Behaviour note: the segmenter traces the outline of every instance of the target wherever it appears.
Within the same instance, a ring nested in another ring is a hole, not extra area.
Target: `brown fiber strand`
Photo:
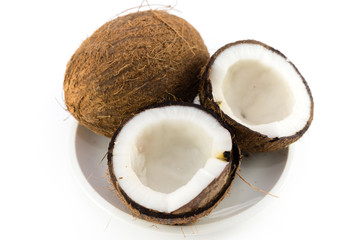
[[[196,224],[197,222],[197,221],[190,224],[192,232],[192,234],[198,234],[197,228]],[[194,230],[195,228],[195,232]]]
[[[105,159],[106,159],[108,153],[106,152],[100,162],[102,163],[104,160]]]
[[[116,210],[116,207],[114,207],[114,208],[108,222],[107,223],[106,228],[105,226],[104,233],[106,231],[109,226],[114,214]]]
[[[154,10],[156,10],[151,7],[155,6],[160,7],[162,8],[156,9],[157,10],[173,10],[174,8],[174,7],[170,5],[156,4],[149,4],[143,5],[144,1],[138,6],[129,8],[122,11],[118,14],[114,15],[117,17],[121,16],[125,13],[131,12],[132,10],[137,9],[137,12],[143,11],[140,9],[148,7],[150,9]]]
[[[271,196],[273,197],[280,198],[277,196],[262,190],[254,186],[243,178],[239,173],[236,173],[242,181],[243,181],[252,188],[266,194]]]
[[[101,160],[100,160],[96,166],[96,168],[92,170],[92,172],[85,178],[88,180],[93,177],[93,176],[95,172],[100,166],[102,162],[103,162],[107,155],[107,151]]]
[[[186,237],[186,236],[184,232],[182,225],[181,227],[181,231],[184,237],[185,239]]]

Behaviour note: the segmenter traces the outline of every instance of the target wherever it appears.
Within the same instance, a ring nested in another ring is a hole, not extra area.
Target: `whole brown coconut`
[[[65,103],[69,112],[83,125],[96,133],[110,137],[124,120],[129,118],[132,114],[149,105],[171,100],[190,102],[195,98],[199,85],[198,75],[202,66],[208,61],[209,54],[203,41],[196,29],[183,19],[163,11],[148,10],[129,14],[115,19],[106,23],[97,30],[81,44],[68,63],[65,75],[64,86]]]

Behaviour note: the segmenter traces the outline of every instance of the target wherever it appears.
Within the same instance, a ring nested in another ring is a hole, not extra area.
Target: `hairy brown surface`
[[[199,33],[187,22],[183,19],[163,11],[149,11],[132,13],[115,19],[106,23],[97,30],[88,38],[84,41],[68,62],[63,85],[66,105],[68,110],[80,123],[96,133],[110,137],[122,122],[141,108],[168,100],[184,101],[191,102],[198,92],[199,82],[198,76],[201,68],[209,60],[209,54]]]
[[[270,138],[258,132],[256,132],[237,122],[222,111],[218,103],[214,99],[212,92],[212,88],[211,81],[209,77],[213,64],[217,57],[226,49],[234,45],[246,43],[258,44],[275,53],[287,59],[281,52],[261,42],[254,40],[242,40],[244,41],[239,41],[228,44],[216,51],[207,64],[205,68],[202,69],[202,77],[200,85],[199,97],[202,105],[212,110],[221,116],[226,123],[231,126],[235,134],[238,143],[242,151],[251,153],[254,152],[266,152],[278,150],[285,148],[299,139],[308,129],[313,119],[314,105],[312,96],[308,84],[293,63],[288,61],[300,76],[306,88],[311,100],[311,111],[310,116],[305,127],[293,135],[279,138]]]
[[[132,119],[130,118],[123,123],[116,131],[109,145],[108,154],[108,166],[111,184],[119,197],[135,216],[145,220],[157,223],[171,225],[177,225],[190,224],[196,222],[201,217],[208,215],[222,200],[227,194],[240,166],[241,160],[241,154],[234,135],[229,127],[221,121],[219,122],[231,133],[232,139],[232,150],[226,158],[229,163],[218,178],[217,178],[204,189],[200,194],[187,204],[171,213],[166,213],[153,210],[140,205],[132,200],[121,187],[119,184],[120,179],[116,179],[113,168],[113,159],[112,154],[116,138],[125,124]],[[170,105],[179,105],[192,106],[207,112],[219,120],[219,116],[213,112],[198,105],[189,103],[169,102],[151,107],[160,107]]]

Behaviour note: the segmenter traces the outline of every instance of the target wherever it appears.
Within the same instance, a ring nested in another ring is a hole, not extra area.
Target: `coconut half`
[[[261,42],[253,40],[245,40],[231,43],[221,48],[212,56],[203,72],[199,95],[201,104],[223,116],[224,120],[233,128],[241,149],[248,152],[257,152],[272,151],[284,148],[299,139],[309,127],[313,118],[313,99],[308,85],[296,67],[279,51]]]
[[[217,120],[215,114],[198,105],[171,103],[171,105],[160,105],[142,111],[124,123],[115,133],[109,145],[108,158],[108,165],[111,182],[119,196],[125,204],[136,216],[149,221],[164,224],[182,224],[191,223],[210,212],[222,199],[228,191],[240,163],[240,153],[235,139],[225,124]]]

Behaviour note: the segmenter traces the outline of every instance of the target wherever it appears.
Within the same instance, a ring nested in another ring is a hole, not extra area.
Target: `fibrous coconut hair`
[[[149,105],[158,103],[168,100],[191,102],[197,94],[199,83],[198,76],[201,68],[209,58],[209,54],[203,41],[196,29],[183,19],[163,11],[148,10],[129,14],[115,19],[106,23],[97,30],[81,44],[68,63],[65,75],[64,84],[65,102],[68,110],[80,123],[96,133],[110,137],[122,122],[135,112]]]

